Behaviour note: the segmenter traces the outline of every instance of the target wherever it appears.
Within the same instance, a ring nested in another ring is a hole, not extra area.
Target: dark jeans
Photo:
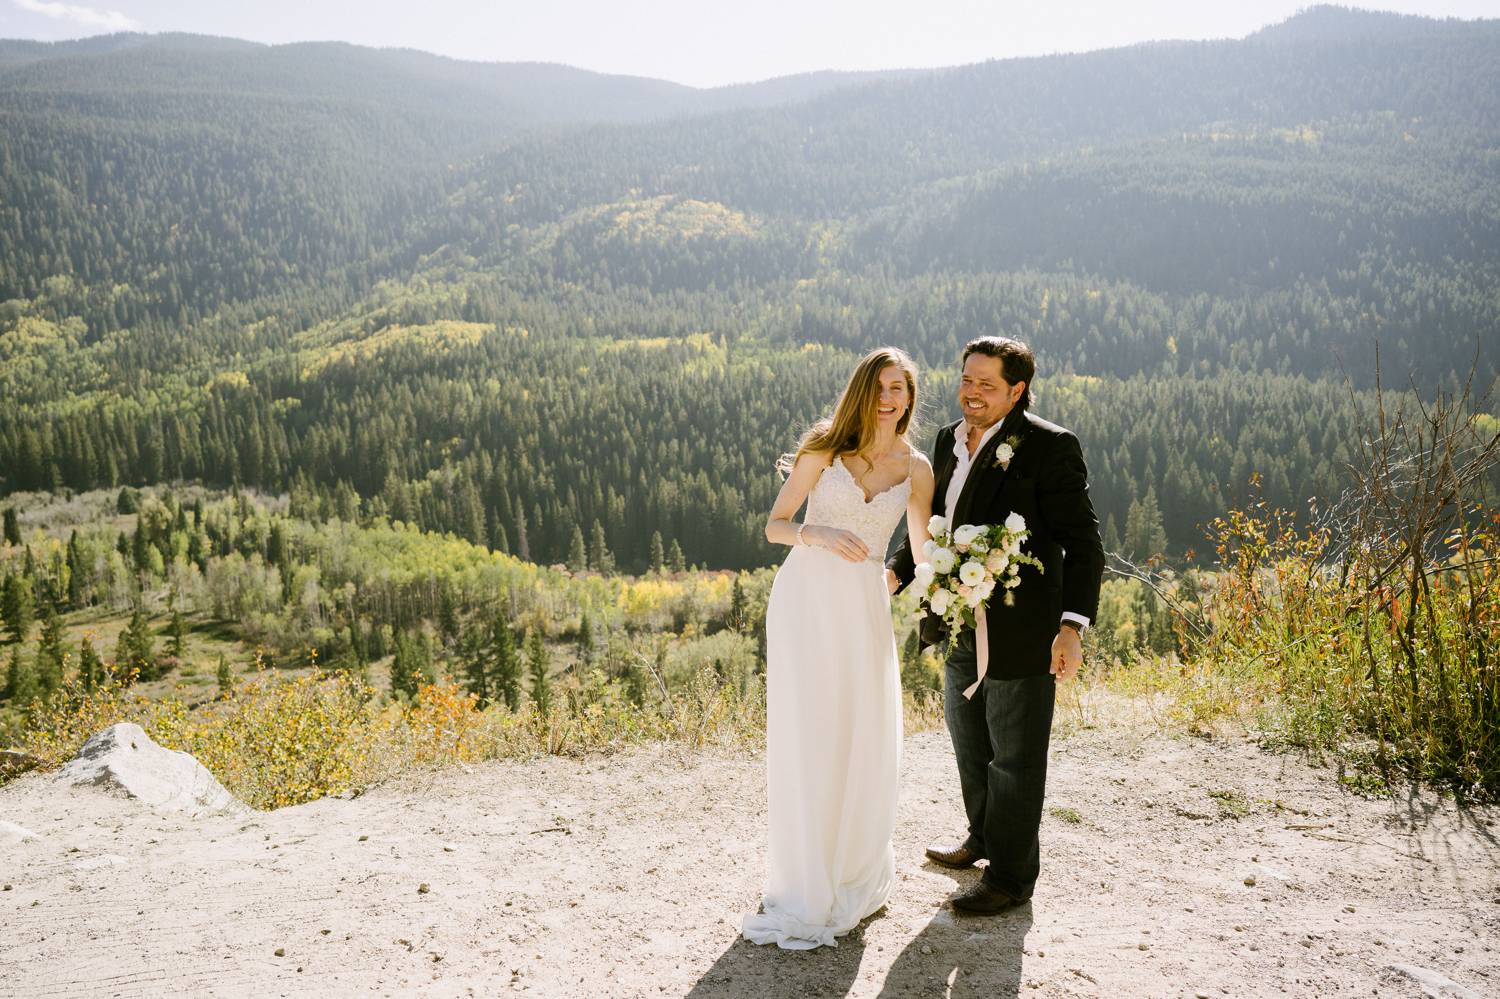
[[[991,671],[971,700],[963,698],[963,691],[973,683],[977,670],[972,631],[962,633],[948,658],[945,670],[945,717],[954,747],[969,830],[965,845],[989,861],[983,880],[1019,899],[1030,898],[1039,872],[1039,830],[1043,804],[1048,751],[1055,698],[1055,678],[1049,674],[1013,679],[994,679],[996,651],[992,646]]]

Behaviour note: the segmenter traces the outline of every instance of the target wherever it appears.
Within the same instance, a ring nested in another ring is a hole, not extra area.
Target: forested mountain
[[[467,64],[419,53],[327,44],[270,47],[189,36],[114,36],[54,47],[0,42],[0,491],[98,487],[186,479],[287,491],[302,516],[399,519],[548,563],[603,545],[622,569],[646,568],[661,537],[694,563],[738,568],[772,561],[759,529],[777,485],[770,463],[834,397],[856,354],[883,342],[908,346],[924,365],[925,434],[949,417],[957,347],[980,332],[1025,336],[1040,352],[1038,411],[1081,432],[1110,543],[1137,556],[1197,548],[1203,523],[1246,498],[1254,474],[1269,501],[1296,508],[1337,491],[1379,343],[1388,383],[1451,386],[1476,362],[1481,386],[1495,380],[1500,303],[1500,21],[1448,22],[1320,7],[1238,42],[1174,43],[893,75],[821,74],[711,91],[548,66]]]

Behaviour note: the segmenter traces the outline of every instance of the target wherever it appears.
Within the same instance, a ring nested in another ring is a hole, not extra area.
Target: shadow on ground
[[[688,994],[693,999],[750,999],[765,996],[829,997],[878,996],[887,999],[928,996],[1006,999],[1019,995],[1024,941],[1033,921],[1030,903],[994,917],[959,917],[944,903],[892,959],[886,953],[868,954],[866,938],[887,917],[883,909],[840,939],[837,947],[805,951],[785,951],[773,946],[756,946],[741,938],[732,943]],[[928,864],[927,869],[950,875],[962,891],[977,878],[977,871],[949,872]],[[861,964],[868,965],[861,982]]]

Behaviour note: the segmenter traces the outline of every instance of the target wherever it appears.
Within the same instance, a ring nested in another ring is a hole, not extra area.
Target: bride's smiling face
[[[889,364],[879,374],[879,394],[876,410],[877,424],[882,427],[896,427],[911,405],[909,388],[905,371],[897,364]]]
[[[1005,379],[1001,358],[975,352],[964,363],[962,375],[959,385],[958,398],[963,417],[969,425],[983,430],[1005,418],[1025,391],[1025,382],[1008,383]]]

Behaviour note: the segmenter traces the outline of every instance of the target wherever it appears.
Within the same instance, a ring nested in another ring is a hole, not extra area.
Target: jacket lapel
[[[957,429],[963,425],[961,420],[945,429],[948,435],[944,445],[944,432],[940,430],[935,444],[934,463],[935,471],[934,512],[946,515],[948,512],[945,507],[947,490],[956,467],[957,461],[953,451]]]
[[[955,526],[969,522],[970,509],[981,491],[992,496],[1003,482],[1008,470],[994,464],[994,455],[999,445],[1012,436],[1017,436],[1025,426],[1025,412],[1021,410],[1012,410],[1003,421],[1001,427],[975,456],[963,489],[956,503],[952,522]]]

